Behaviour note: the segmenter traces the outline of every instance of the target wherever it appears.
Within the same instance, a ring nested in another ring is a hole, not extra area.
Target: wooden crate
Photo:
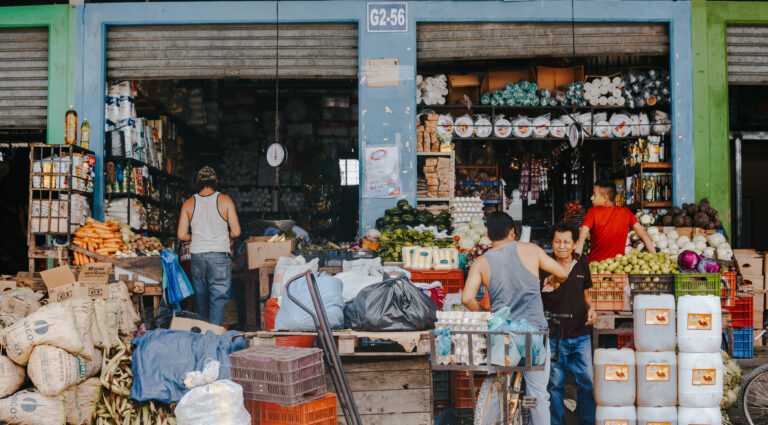
[[[374,359],[344,358],[343,366],[363,424],[368,425],[429,425],[433,423],[432,380],[430,365],[427,355],[417,357],[385,357]],[[338,424],[346,424],[341,406],[337,404]],[[329,391],[335,391],[329,374],[326,375]]]

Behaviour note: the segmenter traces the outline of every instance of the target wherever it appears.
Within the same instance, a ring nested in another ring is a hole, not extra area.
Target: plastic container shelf
[[[633,302],[636,295],[649,295],[674,294],[674,275],[670,274],[629,274],[628,280]]]
[[[680,273],[674,275],[674,293],[676,300],[681,296],[686,295],[714,295],[719,297],[721,294],[720,273]]]
[[[626,298],[629,291],[628,274],[592,274],[592,289],[588,289],[588,295],[591,305],[598,311],[624,311],[630,309],[630,304]]]
[[[327,393],[324,397],[293,407],[287,407],[274,403],[249,400],[245,400],[245,406],[252,419],[252,425],[337,425],[337,406],[336,395],[332,393]]]
[[[754,354],[754,339],[753,341],[754,333],[754,329],[751,327],[744,327],[744,328],[733,329],[733,358],[752,358]]]
[[[748,297],[746,298],[736,299],[733,307],[725,307],[725,309],[731,312],[731,320],[733,328],[749,328],[753,327],[753,297]]]
[[[436,281],[440,281],[446,294],[453,293],[457,293],[464,288],[464,271],[460,269],[450,270],[414,270],[410,269],[408,270],[411,274],[411,281],[414,282],[430,283]]]
[[[244,399],[249,400],[278,403],[283,406],[291,407],[323,397],[326,393],[325,371],[323,361],[322,350],[313,348],[302,348],[271,346],[259,346],[237,352],[230,356],[232,380],[243,386]]]

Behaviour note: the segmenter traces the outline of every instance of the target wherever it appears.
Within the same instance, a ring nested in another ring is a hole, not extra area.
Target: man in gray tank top
[[[544,314],[540,290],[539,269],[549,272],[557,282],[563,282],[568,277],[565,269],[535,244],[515,241],[515,222],[508,214],[496,212],[488,215],[486,226],[488,236],[492,243],[492,248],[483,255],[475,260],[470,269],[462,295],[462,303],[474,312],[483,310],[476,297],[481,285],[485,286],[490,298],[491,311],[495,312],[504,307],[509,307],[512,319],[526,319],[528,323],[543,330],[549,329]],[[526,395],[538,399],[537,407],[531,410],[532,425],[550,425],[549,395],[547,389],[550,372],[550,358],[548,354],[544,371],[524,373],[526,385]]]

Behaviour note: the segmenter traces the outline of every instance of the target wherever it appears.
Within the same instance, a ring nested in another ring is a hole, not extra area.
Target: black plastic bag
[[[161,306],[158,311],[158,316],[153,319],[151,329],[169,329],[172,321],[174,317],[185,318],[207,322],[207,320],[200,315],[194,312],[184,311],[185,310],[179,311],[165,306]]]
[[[436,321],[437,304],[429,297],[407,280],[398,278],[387,280],[367,287],[360,291],[356,297],[344,305],[345,327],[357,330],[368,331],[415,331],[429,329],[433,329]]]

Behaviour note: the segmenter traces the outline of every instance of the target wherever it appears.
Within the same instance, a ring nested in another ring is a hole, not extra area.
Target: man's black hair
[[[576,225],[570,222],[559,222],[554,226],[553,233],[553,240],[554,238],[554,234],[559,232],[562,233],[566,232],[570,232],[572,236],[574,242],[578,241],[579,236],[578,235],[578,229]]]
[[[500,241],[506,239],[511,231],[516,228],[514,219],[504,212],[494,212],[488,215],[486,225],[488,236],[491,241]]]
[[[616,189],[614,181],[609,179],[603,179],[598,181],[593,185],[606,191],[609,198],[613,203],[616,193]]]
[[[201,191],[205,188],[208,187],[214,190],[218,190],[218,179],[216,173],[213,168],[206,166],[199,170],[196,178],[195,185],[197,192]]]

